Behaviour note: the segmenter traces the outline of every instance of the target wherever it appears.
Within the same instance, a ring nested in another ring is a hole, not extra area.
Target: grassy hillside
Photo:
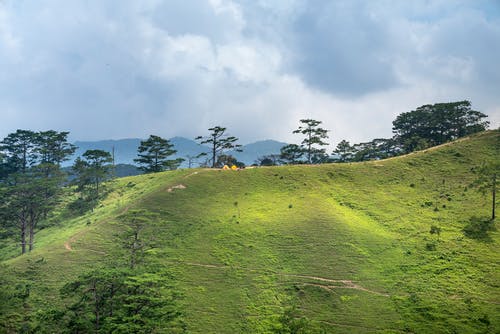
[[[116,262],[119,247],[115,237],[122,227],[118,216],[131,209],[145,209],[159,214],[158,222],[146,232],[157,246],[149,252],[158,266],[167,267],[181,296],[180,307],[189,333],[269,333],[276,329],[283,313],[293,305],[295,317],[307,317],[311,332],[342,333],[500,333],[500,233],[494,228],[483,233],[472,233],[475,222],[489,217],[491,204],[490,199],[469,186],[474,177],[470,169],[484,162],[498,160],[500,155],[500,136],[498,131],[490,131],[439,147],[405,156],[377,162],[257,168],[238,171],[202,170],[185,170],[117,179],[109,186],[113,190],[95,211],[73,218],[63,209],[54,226],[43,230],[37,236],[37,248],[29,255],[14,257],[14,247],[5,247],[4,275],[30,275],[34,277],[29,298],[29,313],[49,307],[65,307],[58,290],[83,272],[100,264]],[[431,225],[442,229],[439,235],[430,233]]]

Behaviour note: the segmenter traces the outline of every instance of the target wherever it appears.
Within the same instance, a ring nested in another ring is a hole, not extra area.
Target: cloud
[[[318,118],[331,131],[332,143],[345,139],[359,141],[391,135],[391,122],[397,114],[428,103],[470,99],[476,109],[489,113],[496,127],[500,119],[500,107],[497,96],[500,89],[500,71],[496,63],[500,56],[500,6],[492,1],[439,0],[422,2],[297,0],[289,1],[247,0],[139,1],[77,1],[65,2],[53,0],[44,2],[0,1],[0,138],[19,128],[69,130],[75,139],[90,139],[144,137],[152,133],[167,137],[178,135],[192,137],[202,134],[212,125],[227,126],[231,133],[246,142],[268,138],[298,142],[292,133],[301,118]]]
[[[290,70],[296,70],[308,84],[323,90],[339,95],[356,96],[375,91],[388,89],[398,84],[391,64],[392,56],[387,52],[390,42],[387,38],[386,28],[383,22],[369,12],[365,5],[355,1],[347,2],[318,1],[315,6],[308,7],[304,12],[297,16],[290,28],[290,33],[288,38],[291,51],[290,62]]]

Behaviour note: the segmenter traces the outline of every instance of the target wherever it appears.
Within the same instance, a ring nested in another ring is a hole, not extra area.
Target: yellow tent
[[[230,168],[226,165],[224,165],[222,169],[225,170],[230,170]]]

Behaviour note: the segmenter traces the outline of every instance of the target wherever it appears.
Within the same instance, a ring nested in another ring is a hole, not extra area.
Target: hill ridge
[[[464,232],[476,222],[471,217],[485,217],[490,199],[469,186],[474,177],[470,169],[483,161],[498,160],[500,133],[489,131],[433,149],[391,159],[358,163],[247,168],[239,171],[203,169],[173,171],[118,179],[109,184],[109,194],[93,212],[62,220],[40,232],[35,250],[31,254],[3,261],[12,275],[24,272],[28,261],[42,259],[30,299],[34,309],[64,306],[57,293],[63,282],[69,282],[85,271],[117,260],[121,251],[116,238],[124,227],[119,218],[128,210],[145,210],[157,215],[157,221],[144,231],[144,237],[155,245],[147,252],[156,267],[168,268],[182,298],[180,305],[187,328],[192,333],[268,333],[278,326],[287,309],[295,304],[296,318],[307,318],[307,325],[312,332],[369,333],[374,329],[398,332],[445,332],[452,329],[458,332],[478,333],[499,328],[500,318],[497,311],[500,294],[498,286],[500,255],[500,232],[494,229],[475,236]],[[433,225],[440,228],[440,235],[429,233]]]

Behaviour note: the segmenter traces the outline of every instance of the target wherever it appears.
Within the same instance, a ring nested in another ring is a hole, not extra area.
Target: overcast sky
[[[391,136],[391,123],[395,116],[425,104],[470,99],[474,109],[487,113],[494,128],[500,124],[500,0],[212,0],[107,0],[0,0],[0,139],[17,129],[71,131],[71,140],[89,140],[146,137],[150,134],[192,137],[205,134],[207,128],[216,125],[225,126],[244,143],[267,138],[297,143],[300,139],[292,133],[301,118],[317,118],[330,131],[332,145],[343,139],[355,142]]]

